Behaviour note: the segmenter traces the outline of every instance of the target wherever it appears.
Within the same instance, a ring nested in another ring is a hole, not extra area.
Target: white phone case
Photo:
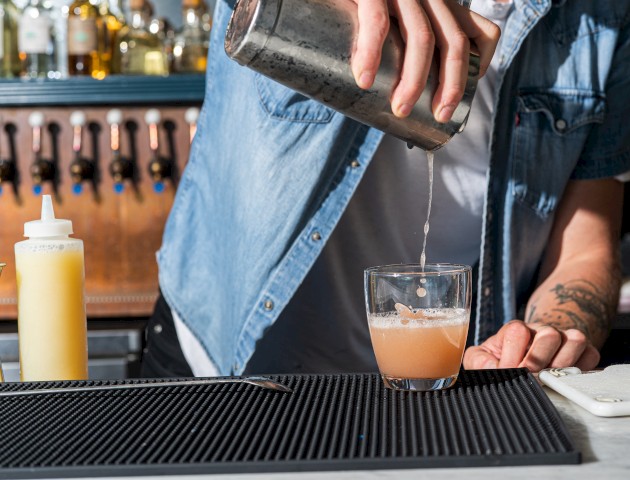
[[[541,382],[574,402],[594,415],[606,417],[625,416],[630,415],[630,364],[623,364],[610,366],[600,371],[582,372],[579,368],[573,367],[542,370],[538,376]]]

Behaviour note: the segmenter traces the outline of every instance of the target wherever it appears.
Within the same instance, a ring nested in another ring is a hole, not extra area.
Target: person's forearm
[[[621,280],[619,262],[616,255],[605,252],[589,252],[585,259],[576,261],[554,272],[539,286],[531,297],[527,307],[525,318],[526,323],[549,325],[561,330],[577,329],[583,332],[596,348],[600,349],[609,334],[617,309]]]

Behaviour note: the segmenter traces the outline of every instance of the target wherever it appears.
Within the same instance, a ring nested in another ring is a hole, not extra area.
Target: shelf
[[[33,80],[0,80],[0,106],[4,107],[96,105],[124,105],[169,104],[176,105],[202,103],[205,89],[205,76],[200,74],[193,75],[171,75],[166,77],[132,76],[113,75],[101,80],[89,78],[76,77],[60,80],[37,79]]]

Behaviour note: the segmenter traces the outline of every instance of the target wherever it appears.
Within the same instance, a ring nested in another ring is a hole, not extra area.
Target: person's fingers
[[[431,64],[435,47],[435,38],[428,18],[416,0],[391,0],[392,14],[398,18],[401,35],[405,44],[405,54],[399,82],[394,91],[391,99],[392,111],[397,117],[405,117],[409,115],[414,105],[417,101],[425,87]]]
[[[562,344],[562,333],[556,329],[550,326],[546,326],[537,329],[530,348],[525,357],[519,366],[527,368],[532,372],[537,372],[548,366],[556,354]]]
[[[436,120],[443,123],[449,120],[463,95],[467,79],[470,48],[469,38],[473,39],[480,53],[481,75],[485,72],[496,47],[500,33],[499,28],[488,20],[448,0],[390,0],[391,10],[399,20],[399,27],[405,43],[405,55],[399,82],[392,95],[392,111],[400,117],[408,116],[426,84],[435,44],[439,47],[440,61],[439,85],[433,100],[433,109]],[[387,0],[355,0],[358,6],[359,30],[351,61],[352,71],[358,86],[364,89],[371,88],[380,64],[382,48],[390,26],[390,11]]]
[[[470,346],[465,352],[463,362],[464,369],[472,370],[473,369],[494,369],[498,368],[498,359],[490,352],[485,349],[481,346]]]
[[[452,12],[466,35],[475,44],[480,56],[480,72],[479,76],[481,77],[485,74],[495,52],[501,33],[500,28],[494,23],[482,16],[465,8],[453,8]]]
[[[499,364],[499,368],[516,368],[524,359],[531,341],[532,333],[525,323],[517,320],[513,320],[503,326],[500,330],[503,339]]]
[[[550,363],[549,366],[553,368],[560,368],[574,366],[582,356],[588,344],[588,340],[586,336],[582,331],[575,329],[569,329],[563,332],[563,342],[560,348]]]
[[[585,349],[580,358],[574,365],[579,368],[583,371],[589,371],[595,369],[599,363],[601,357],[599,352],[592,344],[588,344]]]
[[[351,66],[355,80],[360,88],[367,89],[372,86],[380,63],[383,44],[389,30],[390,22],[388,9],[386,0],[357,0],[359,29],[356,47],[351,60]]]
[[[462,98],[467,80],[470,49],[469,40],[445,0],[423,0],[422,4],[431,22],[436,39],[436,44],[439,50],[440,60],[439,85],[434,97],[432,106],[435,119],[439,122],[444,123],[450,120],[455,109]],[[453,8],[461,8],[454,4]]]

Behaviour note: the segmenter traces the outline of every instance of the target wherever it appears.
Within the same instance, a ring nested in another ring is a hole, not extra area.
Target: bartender
[[[630,170],[630,123],[626,121],[630,99],[630,3],[613,1],[474,0],[469,11],[449,0],[356,0],[361,27],[351,65],[359,87],[369,89],[379,62],[381,47],[390,22],[397,22],[407,47],[400,81],[392,96],[392,111],[405,117],[423,88],[434,46],[440,54],[440,86],[432,102],[436,120],[447,121],[462,95],[471,44],[481,52],[482,74],[466,128],[435,154],[435,186],[427,256],[429,262],[454,262],[475,265],[477,290],[464,368],[526,367],[533,370],[574,365],[586,370],[595,367],[615,313],[620,283],[617,257],[623,193],[619,175]],[[223,38],[233,3],[219,0],[217,4],[208,65],[206,96],[198,130],[158,254],[161,295],[149,324],[142,372],[147,376],[205,376],[252,373],[376,371],[364,309],[362,274],[365,267],[394,263],[418,263],[428,194],[425,153],[305,98],[229,60],[223,50]],[[503,32],[494,57],[500,27]]]

